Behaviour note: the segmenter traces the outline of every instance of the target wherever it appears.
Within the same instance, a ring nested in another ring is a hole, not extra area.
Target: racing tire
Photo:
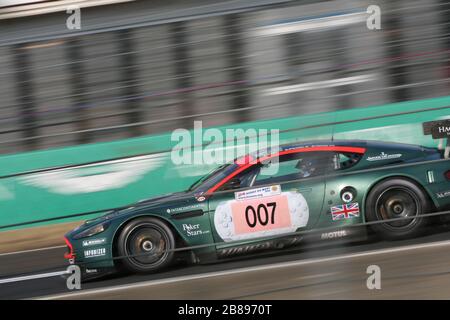
[[[421,217],[413,218],[416,216],[420,216],[429,212],[430,208],[429,200],[420,187],[408,180],[399,178],[393,178],[379,183],[373,187],[368,196],[366,202],[366,219],[368,222],[399,218],[405,218],[385,223],[380,223],[370,224],[370,228],[384,239],[393,240],[398,240],[413,237],[419,235],[424,229],[423,227],[427,224],[428,219]]]
[[[144,273],[155,272],[166,267],[173,261],[175,244],[175,238],[170,228],[164,223],[158,219],[147,217],[143,218],[139,218],[130,222],[124,227],[119,236],[117,242],[117,251],[120,257],[125,257],[120,259],[120,265],[128,271],[135,273]]]

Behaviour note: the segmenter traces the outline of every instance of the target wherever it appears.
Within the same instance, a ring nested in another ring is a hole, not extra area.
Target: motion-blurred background
[[[170,132],[178,128],[192,128],[194,120],[202,120],[204,127],[228,125],[250,128],[275,128],[283,132],[282,139],[355,138],[405,142],[437,147],[439,142],[422,133],[422,122],[448,117],[450,78],[450,4],[448,0],[409,1],[357,0],[308,1],[264,0],[221,1],[217,0],[71,0],[49,1],[27,0],[0,0],[0,160],[0,231],[15,230],[0,233],[0,252],[59,244],[64,233],[82,220],[154,195],[182,190],[210,170],[208,166],[174,166],[167,155],[171,147]],[[381,9],[381,30],[369,30],[367,9],[372,4]],[[66,22],[74,12],[66,13],[68,8],[81,8],[81,29],[68,30]],[[45,229],[20,233],[21,229],[37,225]],[[60,222],[73,223],[62,227],[50,225]],[[375,121],[363,120],[367,115],[378,117]],[[399,116],[385,117],[394,111]],[[352,126],[344,123],[352,118]]]
[[[0,6],[0,152],[4,154],[112,140],[170,131],[176,128],[191,128],[194,120],[204,120],[204,126],[211,126],[329,111],[441,96],[448,94],[450,87],[450,3],[445,0],[413,1],[372,1],[344,0],[322,1],[243,0],[239,1],[199,0],[134,1],[118,0],[62,1],[2,0]],[[65,21],[71,16],[64,11],[70,4],[81,7],[81,30],[67,30]],[[381,10],[381,30],[369,30],[366,26],[368,5],[378,5]]]

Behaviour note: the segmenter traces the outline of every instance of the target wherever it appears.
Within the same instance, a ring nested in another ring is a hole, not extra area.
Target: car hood
[[[184,191],[185,192],[180,192],[172,193],[164,195],[141,200],[133,204],[120,208],[114,210],[99,217],[89,220],[87,220],[83,226],[91,225],[107,220],[113,219],[122,215],[130,213],[140,208],[151,208],[161,206],[166,203],[170,203],[175,201],[181,201],[184,199],[189,199],[195,195],[193,193]]]
[[[188,198],[192,196],[192,193],[184,191],[182,192],[171,193],[169,194],[163,195],[141,200],[137,202],[135,206],[142,206],[157,205],[161,204],[165,202],[171,201],[179,199]]]

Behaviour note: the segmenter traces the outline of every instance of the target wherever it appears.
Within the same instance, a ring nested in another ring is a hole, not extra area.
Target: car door
[[[311,229],[316,225],[322,212],[325,188],[325,174],[331,164],[331,152],[298,152],[269,158],[257,163],[231,178],[213,194],[209,198],[209,211],[214,239],[218,248],[239,245],[249,242],[259,241],[263,238],[280,235],[306,229]]]
[[[335,152],[335,168],[331,174],[327,176],[324,204],[321,217],[317,227],[324,228],[363,223],[362,207],[365,191],[370,183],[370,180],[364,179],[359,175],[353,174],[349,174],[358,163],[362,157],[362,153],[342,152]]]

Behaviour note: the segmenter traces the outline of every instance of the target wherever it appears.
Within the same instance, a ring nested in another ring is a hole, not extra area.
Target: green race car
[[[219,260],[240,254],[301,244],[303,239],[302,231],[320,230],[316,241],[351,235],[352,225],[360,225],[366,222],[394,219],[388,222],[371,224],[370,228],[385,238],[397,239],[416,235],[429,219],[421,218],[422,214],[445,210],[450,207],[450,163],[440,150],[405,144],[353,140],[349,141],[320,141],[282,146],[275,150],[251,154],[221,166],[195,183],[186,191],[148,199],[88,221],[64,236],[69,250],[65,257],[82,268],[85,274],[99,274],[119,268],[134,272],[153,272],[169,265],[181,255],[197,262]]]

